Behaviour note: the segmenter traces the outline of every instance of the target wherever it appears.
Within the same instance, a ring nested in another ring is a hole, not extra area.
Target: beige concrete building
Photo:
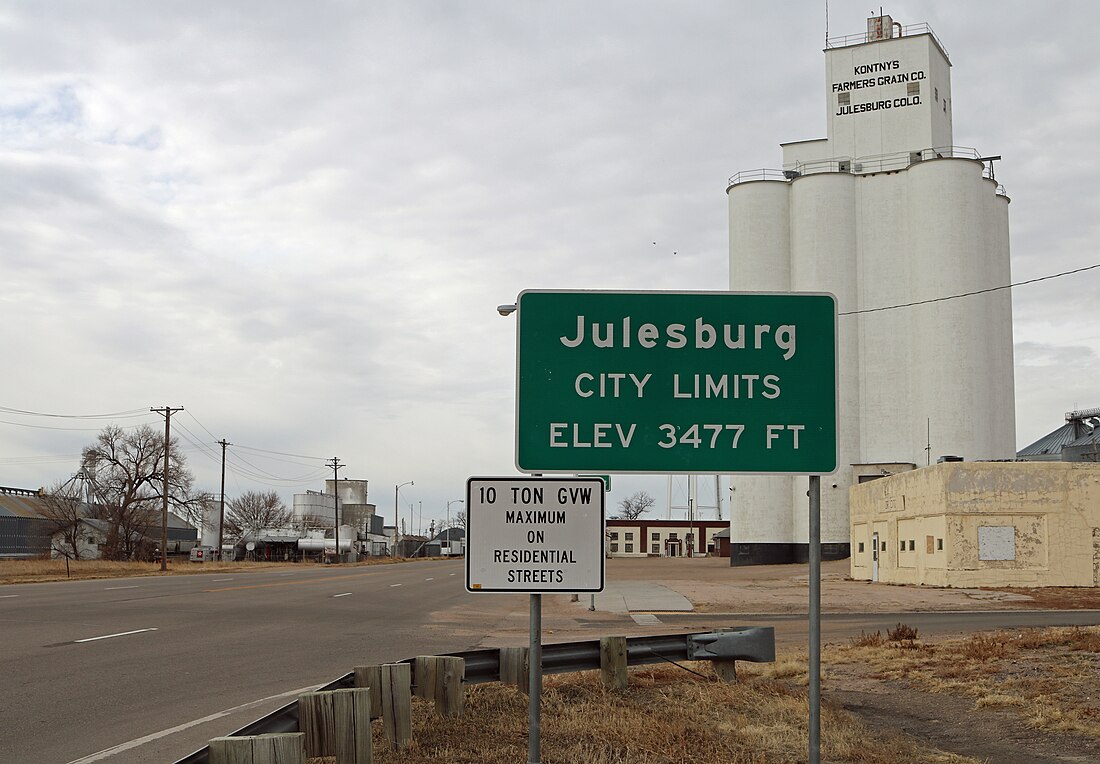
[[[852,578],[893,583],[965,587],[994,586],[1100,586],[1100,464],[1057,462],[948,462],[889,476],[850,487]]]

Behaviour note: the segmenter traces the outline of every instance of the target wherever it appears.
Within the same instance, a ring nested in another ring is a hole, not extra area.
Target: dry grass
[[[761,764],[806,761],[807,707],[804,661],[782,661],[775,666],[746,666],[735,683],[718,683],[712,676],[704,679],[670,667],[631,670],[629,690],[618,692],[603,689],[596,672],[552,676],[545,679],[542,719],[542,761],[547,764]],[[422,764],[442,762],[457,764],[510,764],[527,759],[527,698],[512,688],[492,684],[468,687],[465,712],[460,718],[436,717],[430,704],[414,697],[412,747],[399,754],[386,751],[378,721],[375,725],[375,764]],[[976,760],[932,751],[905,737],[874,734],[848,713],[826,705],[822,722],[822,760],[863,764],[924,764],[931,762],[974,764]],[[801,666],[801,683],[776,677],[790,677],[794,666]],[[708,664],[693,664],[698,671],[709,672]]]
[[[1049,732],[1069,732],[1100,740],[1100,699],[1096,692],[1096,678],[1100,670],[1100,627],[1071,627],[980,633],[927,646],[915,641],[913,649],[902,649],[903,644],[852,644],[824,654],[824,663],[859,667],[868,676],[895,684],[900,681],[922,691],[950,693],[972,699],[976,708],[999,708],[1019,715],[1021,722],[1032,729]]]
[[[98,560],[70,561],[67,576],[65,560],[34,559],[30,560],[0,560],[0,584],[29,583],[50,581],[113,578],[140,576],[182,575],[225,572],[246,572],[298,565],[316,565],[314,563],[262,562],[247,561],[191,563],[185,559],[177,560],[169,558],[167,573],[161,573],[159,562],[125,562]],[[338,566],[342,568],[366,565],[393,564],[393,560],[389,558],[372,558],[368,561]]]

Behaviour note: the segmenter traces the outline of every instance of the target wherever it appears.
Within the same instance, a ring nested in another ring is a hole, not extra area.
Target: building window
[[[944,545],[944,542],[942,538],[938,538],[940,539],[937,539],[937,550],[941,552],[944,548],[943,543]]]
[[[652,544],[651,549],[651,553],[657,555],[661,554],[660,553],[660,545],[658,544]]]
[[[659,541],[660,537],[660,533],[655,532],[651,534],[651,539],[654,541]]]
[[[864,551],[864,542],[859,542],[858,547],[858,552],[863,553]]]
[[[674,532],[672,532],[668,534],[669,541],[670,540],[675,540],[678,538],[678,534]]]
[[[899,551],[904,552],[906,548],[905,542],[906,541],[903,540],[899,541]]]
[[[845,106],[850,105],[850,92],[843,92],[838,94],[838,106]]]
[[[908,543],[909,545],[908,547],[909,551],[915,551],[915,540],[911,539]]]
[[[611,540],[613,540],[613,541],[618,539],[618,533],[616,532],[611,532],[610,535]]]
[[[907,86],[907,96],[919,96],[920,92],[920,82],[910,82]]]
[[[634,545],[629,543],[625,545],[625,552],[628,553],[633,553],[634,549]]]
[[[619,547],[618,543],[611,543],[610,546],[610,551],[613,553],[617,553],[619,548]]]
[[[937,88],[934,88],[934,101],[939,102],[938,90],[938,86]]]
[[[624,540],[629,541],[633,540],[633,532],[626,532],[624,535]]]
[[[887,549],[887,544],[884,540],[882,543],[881,541],[881,551],[886,553]]]

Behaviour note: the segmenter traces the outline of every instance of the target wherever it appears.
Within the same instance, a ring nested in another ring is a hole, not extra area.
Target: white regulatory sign
[[[467,514],[466,589],[471,592],[509,592],[530,593],[553,592],[598,592],[604,589],[604,482],[598,478],[536,478],[472,477],[467,482]]]

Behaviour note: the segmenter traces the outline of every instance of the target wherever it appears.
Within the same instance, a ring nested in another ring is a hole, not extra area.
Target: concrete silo
[[[728,186],[731,290],[832,292],[838,302],[838,473],[822,480],[822,540],[825,559],[849,554],[848,486],[880,475],[921,466],[946,453],[970,460],[1013,458],[1015,442],[1011,309],[1008,289],[948,301],[940,298],[1009,284],[1008,199],[993,177],[993,159],[952,144],[950,63],[944,48],[926,24],[905,27],[884,16],[868,19],[868,32],[826,42],[827,138],[783,144],[784,169],[739,173]],[[731,479],[731,562],[735,565],[807,559],[806,478],[737,476]]]

